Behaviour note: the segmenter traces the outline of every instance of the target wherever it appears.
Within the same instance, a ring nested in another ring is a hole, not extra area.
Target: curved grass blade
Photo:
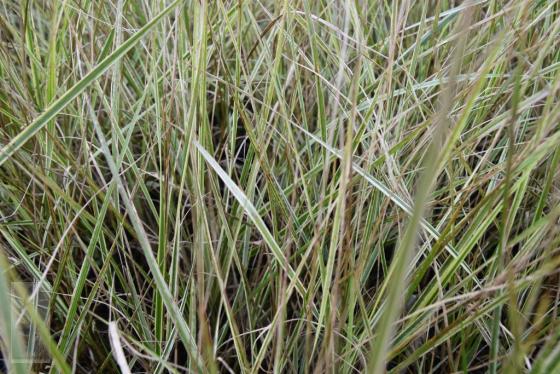
[[[297,276],[293,268],[289,265],[280,247],[269,230],[252,203],[245,194],[219,165],[216,161],[206,150],[202,145],[195,140],[193,141],[197,149],[207,162],[223,181],[226,186],[235,197],[243,208],[251,220],[255,225],[276,258],[279,264],[288,275],[291,280],[295,280],[296,287],[298,291],[303,297],[305,294],[305,290],[303,285]]]

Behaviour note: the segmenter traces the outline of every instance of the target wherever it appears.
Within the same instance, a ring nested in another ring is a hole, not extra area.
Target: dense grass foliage
[[[398,1],[270,0],[178,0],[174,1],[4,0],[0,2],[0,296],[1,353],[14,374],[32,369],[50,373],[121,372],[238,372],[343,373],[560,372],[560,167],[560,4],[553,0]],[[30,364],[8,360],[25,351],[31,341],[25,322],[37,330],[34,358],[42,348],[48,359]],[[47,295],[46,311],[40,311],[32,301],[35,295]],[[18,317],[10,313],[10,303],[21,299]]]

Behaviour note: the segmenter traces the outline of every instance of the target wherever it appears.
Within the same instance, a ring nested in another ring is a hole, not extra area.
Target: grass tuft
[[[17,373],[153,372],[442,373],[472,372],[551,373],[560,371],[560,173],[560,3],[551,0],[401,1],[275,1],[199,0],[151,1],[3,0],[0,7],[0,369]]]

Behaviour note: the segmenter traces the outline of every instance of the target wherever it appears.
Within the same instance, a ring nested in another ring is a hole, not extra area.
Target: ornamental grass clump
[[[16,373],[163,372],[416,373],[560,373],[560,3],[551,0],[401,1],[218,0],[132,1],[51,0],[31,1],[2,0],[0,8],[0,370]]]

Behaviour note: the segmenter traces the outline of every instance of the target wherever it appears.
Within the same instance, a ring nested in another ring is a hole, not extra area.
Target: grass
[[[560,5],[552,0],[400,1],[146,1],[6,0],[0,3],[0,348],[3,365],[13,373],[152,372],[287,372],[456,373],[460,372],[551,373],[560,371],[560,174]],[[42,310],[34,301],[38,295],[48,295]]]

